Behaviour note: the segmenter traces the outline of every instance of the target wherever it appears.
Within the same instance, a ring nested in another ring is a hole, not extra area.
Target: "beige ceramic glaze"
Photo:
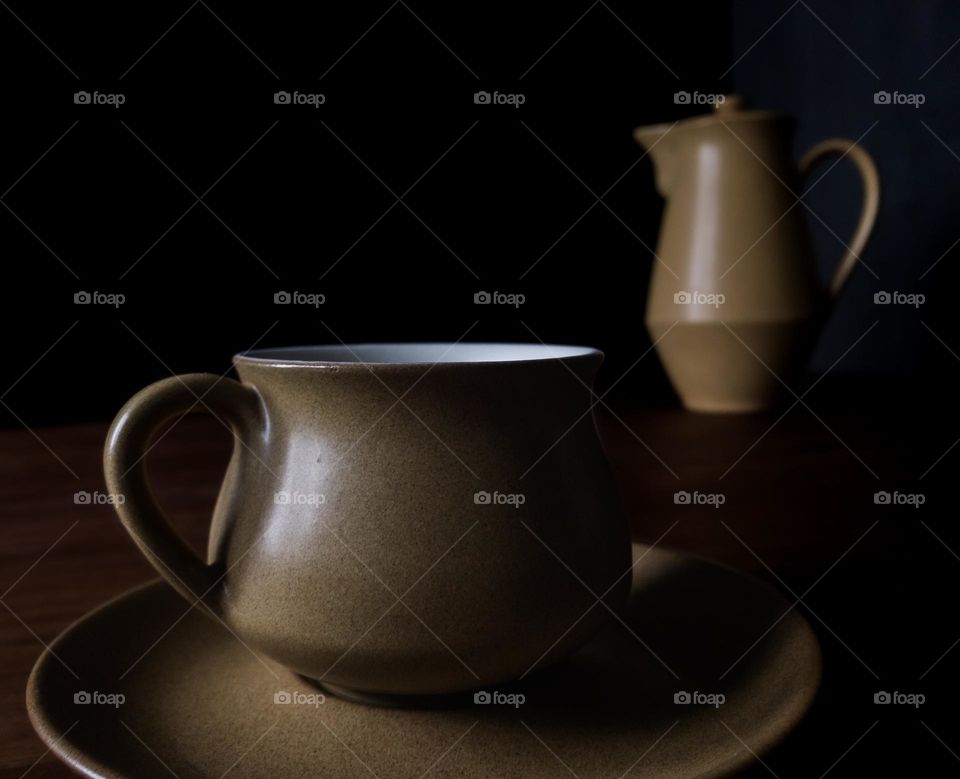
[[[358,697],[431,695],[468,690],[508,680],[569,654],[591,637],[624,602],[629,588],[629,530],[593,424],[590,386],[603,355],[583,347],[497,344],[394,344],[260,350],[235,357],[240,382],[204,373],[170,378],[142,390],[121,410],[108,435],[104,465],[110,490],[127,498],[116,508],[127,530],[164,578],[191,603],[199,598],[251,648],[337,692]],[[150,492],[143,456],[160,425],[187,411],[210,411],[232,427],[237,440],[213,518],[207,563],[195,557],[168,525]]]
[[[508,688],[486,688],[491,703],[475,704],[472,696],[451,708],[414,710],[360,706],[328,696],[279,666],[261,663],[221,625],[190,610],[164,585],[157,583],[132,591],[92,613],[64,633],[39,660],[28,683],[27,704],[33,725],[53,752],[87,777],[133,778],[272,777],[547,777],[680,779],[730,776],[757,760],[793,728],[811,704],[820,681],[822,658],[810,625],[773,590],[731,570],[676,554],[636,545],[633,593],[621,623],[614,622],[570,659]],[[73,703],[78,692],[125,696],[118,705]],[[692,702],[693,693],[726,696],[720,708]],[[525,696],[511,704],[494,702],[494,692]],[[674,703],[677,693],[691,693],[691,703]]]
[[[852,140],[829,139],[808,150],[797,169],[790,158],[794,119],[779,113],[743,110],[741,98],[729,96],[708,116],[635,130],[635,137],[653,158],[657,186],[666,202],[648,298],[646,324],[668,375],[684,404],[690,409],[711,412],[743,412],[767,408],[803,366],[831,304],[850,276],[873,228],[879,201],[878,175],[870,155]],[[796,201],[806,186],[800,181],[818,161],[832,155],[852,160],[863,177],[864,203],[856,231],[827,289],[821,288],[803,206]]]

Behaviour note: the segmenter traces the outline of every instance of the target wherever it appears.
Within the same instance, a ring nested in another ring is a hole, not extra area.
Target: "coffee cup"
[[[589,347],[535,344],[425,343],[318,346],[260,349],[234,357],[238,380],[212,374],[189,374],[164,379],[139,392],[118,412],[104,448],[108,489],[126,498],[114,506],[127,531],[162,577],[188,601],[223,623],[250,649],[345,696],[372,701],[465,692],[517,679],[571,654],[598,631],[625,602],[630,584],[630,531],[594,425],[592,381],[603,354]],[[190,411],[210,413],[230,428],[236,440],[212,519],[206,561],[199,558],[170,526],[150,489],[145,457],[162,426]]]

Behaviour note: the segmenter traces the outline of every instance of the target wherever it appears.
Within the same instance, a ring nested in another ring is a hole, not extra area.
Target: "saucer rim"
[[[161,578],[152,578],[115,595],[74,620],[47,644],[35,662],[27,680],[25,700],[29,720],[36,733],[51,753],[79,775],[93,779],[131,779],[116,772],[88,753],[64,743],[68,730],[61,732],[48,720],[39,692],[39,678],[51,663],[57,662],[56,650],[76,628],[125,600],[147,590],[171,589]],[[823,653],[817,635],[809,621],[799,612],[794,611],[811,651],[811,681],[798,689],[794,706],[782,716],[783,725],[770,735],[762,735],[760,740],[704,773],[697,779],[722,779],[743,771],[779,746],[800,724],[813,706],[821,688],[823,677]],[[644,552],[655,551],[679,559],[693,560],[700,564],[722,569],[765,590],[784,604],[789,602],[775,586],[731,565],[713,560],[696,553],[633,541],[631,546],[635,561],[638,549]]]
[[[80,775],[92,779],[130,779],[114,771],[86,753],[82,753],[84,762],[77,756],[81,751],[62,744],[68,731],[59,734],[42,711],[43,707],[39,692],[39,677],[51,662],[57,662],[55,651],[77,627],[139,592],[167,585],[158,576],[133,586],[101,603],[74,620],[57,635],[55,639],[47,644],[32,667],[26,686],[26,707],[29,721],[37,734],[50,752]]]

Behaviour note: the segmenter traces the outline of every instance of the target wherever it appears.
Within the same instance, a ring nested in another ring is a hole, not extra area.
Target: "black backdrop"
[[[615,382],[649,346],[642,313],[662,204],[653,187],[651,165],[630,135],[634,125],[688,116],[703,109],[674,102],[676,91],[743,92],[754,106],[787,109],[800,117],[796,154],[826,135],[857,137],[878,159],[885,191],[877,232],[811,363],[814,372],[830,365],[873,320],[883,325],[837,365],[824,386],[876,393],[926,371],[923,392],[950,401],[957,376],[953,207],[960,185],[958,107],[951,94],[960,58],[953,45],[960,14],[950,3],[740,1],[730,4],[457,5],[390,3],[301,8],[294,4],[244,8],[212,3],[48,9],[19,4],[4,11],[1,51],[6,100],[5,151],[0,157],[0,228],[6,277],[3,423],[12,426],[108,418],[135,389],[172,371],[227,371],[230,354],[254,345],[375,340],[532,340],[590,343],[608,352],[600,388]],[[860,193],[853,172],[840,164],[809,198],[823,275],[827,275],[852,227]],[[631,405],[675,402],[655,357],[638,362],[617,385],[614,399]],[[873,306],[873,293],[883,289],[925,293],[923,309]],[[473,305],[478,290],[523,294],[521,308]],[[875,104],[878,89],[924,94],[922,107]],[[273,304],[279,291],[323,294],[321,307]],[[76,305],[77,292],[123,294],[122,306]],[[274,103],[277,92],[324,95],[320,107]],[[475,103],[479,91],[522,95],[520,107]],[[122,95],[123,105],[95,104],[97,95]],[[76,104],[77,92],[92,94],[91,104]]]
[[[734,71],[736,87],[758,104],[788,111],[800,117],[796,143],[797,156],[821,139],[839,135],[859,140],[876,159],[882,179],[882,204],[873,239],[825,331],[812,367],[824,371],[875,320],[880,325],[837,365],[837,371],[849,373],[871,372],[904,375],[924,371],[934,376],[933,386],[950,381],[949,399],[956,384],[958,333],[952,289],[958,284],[956,203],[960,194],[960,105],[956,87],[960,70],[960,4],[938,1],[856,0],[804,3],[740,0],[733,6],[733,50],[739,61]],[[853,231],[860,200],[860,184],[852,165],[840,164],[804,199],[820,218],[809,217],[824,276],[831,271]],[[874,294],[880,291],[924,294],[926,302],[919,308],[874,305]],[[891,95],[890,102],[876,102],[876,93]],[[868,393],[884,392],[874,381]]]
[[[0,227],[8,275],[6,388],[55,345],[3,399],[13,413],[29,424],[109,418],[134,390],[173,371],[226,371],[233,352],[260,345],[373,340],[458,340],[504,340],[590,343],[607,351],[606,384],[622,374],[650,344],[642,323],[647,280],[663,202],[653,189],[651,165],[630,135],[634,126],[697,112],[673,102],[676,90],[720,89],[717,77],[730,63],[730,14],[723,3],[692,13],[678,3],[657,8],[631,3],[554,5],[405,3],[249,6],[211,3],[65,9],[56,15],[25,5],[6,14],[0,56],[9,80],[6,153],[2,154]],[[648,358],[628,374],[617,390],[635,402],[673,402],[657,361]],[[473,305],[479,290],[522,293],[527,301],[519,308]],[[274,305],[277,291],[324,294],[322,307]],[[77,291],[124,294],[121,307],[73,304]],[[277,91],[324,95],[323,106],[274,104]],[[477,91],[524,95],[521,106],[475,104]],[[73,103],[77,91],[124,95],[122,106]],[[3,408],[7,425],[19,422]]]

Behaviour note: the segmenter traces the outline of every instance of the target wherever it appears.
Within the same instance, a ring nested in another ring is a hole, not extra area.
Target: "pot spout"
[[[670,137],[670,131],[674,129],[676,123],[647,126],[636,128],[633,134],[634,138],[651,158],[654,166],[655,180],[658,191],[665,197],[669,195],[670,182],[673,177],[673,171],[675,164],[675,153],[674,144]]]

